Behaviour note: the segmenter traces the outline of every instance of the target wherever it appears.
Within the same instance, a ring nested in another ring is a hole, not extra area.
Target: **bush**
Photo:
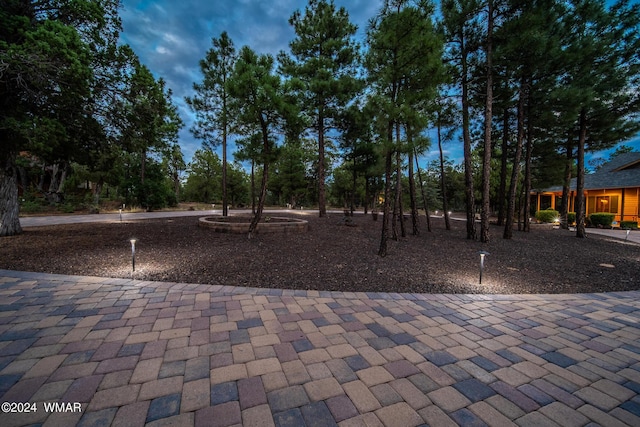
[[[594,227],[611,228],[615,215],[608,213],[593,213],[589,215],[590,224]]]
[[[620,227],[623,229],[638,229],[638,222],[636,221],[621,221],[620,223]]]
[[[21,213],[37,213],[43,211],[43,205],[39,201],[31,200],[27,200],[22,202],[21,201],[20,208]]]
[[[19,198],[20,210],[21,213],[37,213],[42,212],[47,210],[49,204],[41,195],[30,191],[27,191]]]
[[[568,225],[572,225],[576,223],[576,213],[574,212],[569,212],[567,215],[567,221]]]
[[[535,216],[537,221],[539,222],[546,223],[551,223],[555,222],[559,218],[559,214],[558,211],[551,209],[546,209],[548,210],[543,210],[537,211]]]
[[[64,213],[74,213],[74,212],[76,208],[74,204],[72,203],[67,203],[69,202],[66,203],[59,206],[59,210],[63,212]]]

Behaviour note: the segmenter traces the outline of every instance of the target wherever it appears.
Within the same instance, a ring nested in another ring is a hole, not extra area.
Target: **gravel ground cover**
[[[309,231],[301,234],[262,234],[250,239],[245,235],[218,233],[198,226],[198,217],[169,218],[109,223],[76,224],[26,228],[22,235],[0,238],[0,268],[6,269],[77,275],[88,275],[149,280],[284,289],[331,291],[411,293],[591,293],[640,289],[640,245],[595,235],[582,240],[566,230],[555,230],[547,225],[534,225],[530,233],[514,231],[513,240],[502,240],[502,227],[492,226],[490,243],[467,240],[464,221],[452,221],[452,231],[445,230],[443,219],[432,219],[432,232],[427,231],[423,216],[420,236],[407,235],[389,243],[388,255],[382,258],[377,255],[382,223],[364,215],[355,215],[349,224],[342,215],[334,214],[322,219],[312,214],[299,217],[310,221]],[[130,238],[136,238],[136,271],[132,272]],[[480,251],[487,251],[482,283],[479,284]]]

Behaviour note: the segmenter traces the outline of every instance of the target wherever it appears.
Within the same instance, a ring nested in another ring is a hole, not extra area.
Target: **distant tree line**
[[[28,202],[32,187],[52,203],[63,203],[65,195],[73,195],[82,183],[91,182],[91,193],[84,193],[86,204],[97,206],[104,187],[113,188],[126,204],[155,208],[176,202],[179,171],[185,167],[176,138],[182,123],[171,100],[171,91],[144,66],[129,46],[117,44],[121,25],[118,15],[119,0],[73,1],[46,1],[4,0],[0,13],[0,233],[0,237],[21,233],[19,218],[20,201]]]
[[[467,238],[489,241],[489,217],[495,213],[504,238],[511,238],[516,219],[520,230],[529,230],[530,192],[535,187],[563,183],[567,189],[572,176],[577,175],[579,189],[584,183],[584,151],[597,151],[614,146],[638,133],[639,6],[623,0],[609,7],[598,1],[443,0],[438,15],[431,1],[387,1],[368,25],[363,47],[355,39],[356,30],[344,8],[337,8],[332,1],[310,0],[304,11],[296,10],[289,20],[297,36],[290,42],[290,52],[280,52],[276,61],[268,55],[256,55],[245,45],[238,56],[228,35],[223,32],[201,63],[203,81],[194,85],[196,95],[188,100],[199,119],[192,131],[213,148],[221,144],[225,154],[227,138],[232,134],[240,140],[240,158],[251,161],[252,170],[261,172],[260,201],[278,183],[287,182],[288,203],[305,198],[318,207],[320,217],[326,215],[326,177],[330,175],[329,200],[352,211],[356,204],[384,212],[379,255],[385,256],[388,239],[406,235],[404,209],[410,212],[412,235],[420,232],[418,209],[425,211],[429,230],[429,210],[443,209],[448,228],[450,208],[464,208],[467,216]],[[436,129],[440,160],[421,171],[417,159],[432,145],[425,132]],[[443,143],[461,138],[465,158],[462,166],[451,165],[443,154]],[[257,99],[233,88],[250,87],[270,99],[259,112],[255,108]],[[285,180],[269,180],[269,167],[289,165]],[[584,237],[584,205],[579,200],[577,236]],[[263,68],[250,79],[245,72],[249,59]],[[318,158],[311,162],[301,144],[312,142]],[[561,209],[566,217],[569,196],[566,190]],[[285,152],[287,160],[282,163],[277,156]],[[476,216],[480,216],[480,231],[476,230]]]
[[[2,138],[9,142],[0,148],[4,174],[0,178],[0,234],[17,233],[17,193],[21,164],[39,159],[55,177],[72,165],[76,175],[94,183],[95,196],[103,195],[102,184],[130,202],[150,207],[184,200],[221,203],[224,216],[230,206],[251,206],[255,214],[252,232],[266,204],[317,207],[320,217],[326,216],[327,205],[384,212],[378,255],[386,255],[388,240],[422,232],[420,210],[430,231],[429,213],[441,209],[449,229],[449,210],[465,210],[467,239],[489,240],[489,216],[496,215],[504,238],[511,238],[517,220],[519,229],[529,231],[530,191],[553,184],[565,184],[561,213],[566,217],[571,177],[578,177],[577,237],[584,237],[584,199],[585,153],[611,148],[639,132],[640,5],[621,0],[610,6],[598,0],[441,0],[438,11],[432,2],[421,0],[388,0],[369,22],[361,42],[345,8],[337,8],[332,0],[310,0],[305,9],[295,11],[288,20],[296,33],[287,50],[274,56],[257,53],[248,46],[237,49],[226,31],[215,37],[200,64],[202,79],[194,83],[192,96],[186,99],[197,119],[190,130],[203,144],[189,165],[184,162],[176,139],[181,123],[162,79],[155,80],[127,46],[118,46],[118,1],[56,2],[6,1],[9,12],[1,15]],[[465,161],[455,166],[445,155],[448,145],[461,142]],[[424,167],[421,158],[432,145],[438,145],[438,159]],[[231,141],[237,148],[230,162],[228,148]]]

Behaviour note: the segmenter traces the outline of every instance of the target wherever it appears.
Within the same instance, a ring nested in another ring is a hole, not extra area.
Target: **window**
[[[588,213],[600,212],[618,214],[618,205],[619,195],[614,195],[610,196],[589,196],[587,201]]]
[[[553,208],[552,207],[552,195],[540,195],[540,210],[544,210]]]

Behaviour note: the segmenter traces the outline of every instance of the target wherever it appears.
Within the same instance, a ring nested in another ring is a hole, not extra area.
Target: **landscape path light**
[[[131,245],[132,261],[132,272],[135,272],[135,246],[136,240],[137,239],[133,238],[131,239],[130,240]]]
[[[122,221],[122,208],[120,208],[119,211],[119,219],[121,223]]]
[[[479,252],[480,256],[480,269],[479,284],[482,284],[482,279],[484,267],[484,264],[485,256],[490,254],[489,252],[485,251],[481,251]]]
[[[631,229],[627,229],[626,232],[625,242],[627,239],[628,241],[628,237],[630,233]]]

